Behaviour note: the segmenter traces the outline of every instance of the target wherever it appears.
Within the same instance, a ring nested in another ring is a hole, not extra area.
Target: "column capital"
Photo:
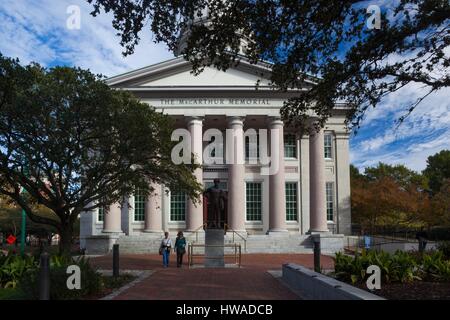
[[[188,116],[190,117],[186,117],[186,124],[189,126],[197,124],[198,125],[203,125],[203,119],[205,118],[198,116]]]
[[[243,126],[244,122],[244,117],[238,116],[231,116],[227,117],[227,122],[229,126],[235,125],[239,125]]]
[[[284,123],[280,116],[274,116],[272,117],[268,117],[267,119],[267,123],[270,127],[283,126],[284,126]]]

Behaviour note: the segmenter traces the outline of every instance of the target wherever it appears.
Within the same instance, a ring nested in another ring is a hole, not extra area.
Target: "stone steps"
[[[294,235],[290,234],[276,235],[248,235],[245,242],[240,238],[235,236],[234,241],[232,235],[228,234],[224,236],[224,244],[231,244],[236,243],[241,244],[241,253],[312,253],[313,244],[309,236],[305,235]],[[121,253],[157,253],[159,248],[162,237],[161,235],[154,235],[142,234],[144,235],[121,236],[117,241]],[[186,237],[188,243],[205,244],[205,234],[198,234],[198,239],[197,243],[195,235],[187,234]],[[234,253],[234,247],[225,248],[225,253]],[[201,248],[196,248],[196,252],[202,252]]]

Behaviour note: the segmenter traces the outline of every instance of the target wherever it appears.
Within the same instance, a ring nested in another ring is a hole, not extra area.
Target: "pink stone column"
[[[227,132],[227,143],[226,141],[227,151],[228,177],[228,224],[230,229],[241,232],[245,232],[245,212],[244,208],[245,200],[245,168],[243,159],[244,157],[244,143],[243,120],[241,117],[230,117],[228,120],[229,135]],[[228,157],[231,153],[230,147],[232,150],[233,157]]]
[[[144,232],[153,233],[151,232],[158,233],[162,233],[162,221],[161,206],[162,194],[161,189],[162,191],[161,185],[156,183],[152,183],[151,185],[154,190],[147,198],[145,204],[145,223]]]
[[[120,233],[122,232],[121,225],[121,207],[120,203],[114,203],[108,208],[107,212],[105,212],[104,218],[103,233]]]
[[[328,232],[326,214],[326,200],[325,177],[324,145],[324,134],[322,128],[320,131],[315,133],[309,137],[310,145],[309,155],[310,163],[310,232]]]
[[[271,136],[271,164],[276,170],[269,175],[269,232],[287,232],[285,220],[286,213],[285,200],[285,177],[284,154],[284,138],[283,121],[279,118],[272,118],[269,125]],[[273,163],[277,161],[277,165]]]
[[[191,136],[191,151],[194,155],[196,164],[202,164],[203,146],[202,118],[198,117],[192,117],[188,119],[187,125]],[[187,208],[186,227],[187,231],[195,231],[203,225],[203,206],[201,202],[194,205],[194,203],[188,199]],[[194,175],[199,183],[203,183],[203,168],[199,168],[194,171]]]

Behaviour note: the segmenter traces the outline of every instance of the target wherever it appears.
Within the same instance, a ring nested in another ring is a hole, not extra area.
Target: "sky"
[[[78,66],[108,76],[115,75],[172,58],[173,54],[162,44],[154,44],[149,28],[142,35],[141,43],[137,46],[134,55],[123,57],[119,38],[111,24],[112,16],[104,13],[94,18],[90,14],[92,7],[84,0],[0,0],[0,52],[6,56],[19,58],[22,63],[26,64],[34,61],[48,67],[59,65]],[[379,161],[391,164],[403,164],[416,171],[425,169],[427,157],[445,149],[450,149],[450,89],[443,89],[427,97],[409,117],[398,128],[395,122],[405,111],[405,107],[416,99],[425,90],[417,85],[410,85],[387,97],[374,109],[369,109],[357,134],[352,133],[350,140],[350,161],[361,170],[366,167],[376,165]],[[73,4],[80,8],[80,29],[76,28],[76,20],[71,19],[73,11],[69,10]]]

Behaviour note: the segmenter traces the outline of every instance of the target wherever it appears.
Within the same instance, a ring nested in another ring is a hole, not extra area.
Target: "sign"
[[[160,106],[173,106],[191,105],[199,106],[197,105],[212,106],[271,106],[271,101],[266,98],[174,98],[169,98],[165,99],[160,99]]]
[[[6,240],[8,244],[12,244],[16,241],[16,237],[12,235],[9,235]]]

